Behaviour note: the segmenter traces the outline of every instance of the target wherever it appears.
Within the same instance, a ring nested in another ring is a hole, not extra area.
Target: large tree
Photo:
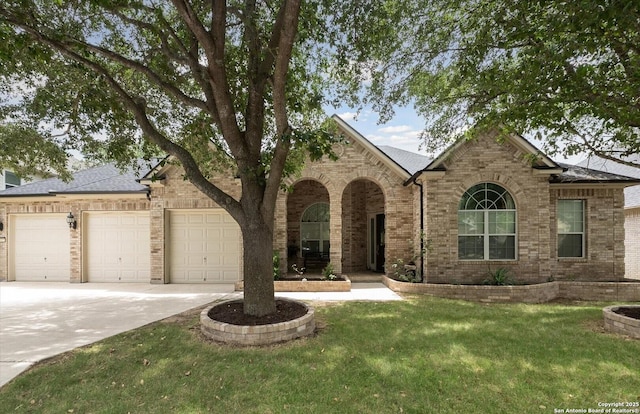
[[[187,180],[222,207],[238,222],[243,236],[245,289],[244,312],[258,317],[275,311],[272,272],[274,208],[283,177],[296,169],[302,151],[310,151],[312,158],[331,153],[331,135],[323,125],[321,81],[311,62],[318,36],[323,33],[316,3],[291,0],[6,0],[0,3],[0,90],[4,99],[1,116],[6,128],[28,126],[35,136],[64,150],[75,149],[124,164],[135,158],[160,152],[172,156],[184,169]],[[209,179],[217,171],[239,176],[243,190],[238,201]]]
[[[625,162],[628,156],[640,152],[640,3],[636,0],[524,1],[520,0],[409,0],[402,2],[392,0],[366,1],[342,3],[343,12],[336,14],[334,25],[352,29],[343,31],[350,38],[340,49],[343,73],[352,80],[351,97],[357,98],[362,84],[367,91],[364,101],[382,114],[383,122],[392,114],[393,105],[413,103],[427,121],[424,135],[428,149],[437,150],[454,140],[486,129],[499,127],[508,132],[536,134],[551,153],[561,150],[568,154],[582,152]],[[360,79],[352,78],[353,71],[359,71]]]

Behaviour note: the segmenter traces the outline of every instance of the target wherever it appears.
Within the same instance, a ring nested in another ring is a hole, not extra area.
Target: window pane
[[[515,259],[515,236],[489,236],[489,259],[502,260]]]
[[[583,214],[583,200],[558,200],[558,233],[571,233],[576,232],[580,233],[584,231]]]
[[[316,240],[308,241],[303,239],[302,244],[302,252],[304,256],[317,253],[320,251],[320,242]]]
[[[309,239],[316,240],[321,239],[321,223],[306,223],[302,222],[301,225],[301,237],[303,241]]]
[[[330,214],[329,209],[329,205],[326,203],[317,203],[310,206],[305,210],[301,219],[302,222],[328,222]]]
[[[583,234],[558,234],[558,257],[583,257],[582,245],[583,245]]]
[[[323,240],[329,240],[330,236],[330,228],[329,223],[321,223],[321,235]]]
[[[515,211],[499,211],[489,211],[489,234],[515,234]]]
[[[484,236],[458,236],[458,247],[459,259],[468,260],[484,260]]]
[[[20,178],[19,178],[13,173],[9,171],[5,171],[5,180],[6,188],[8,188],[21,185],[20,184]]]
[[[477,234],[484,234],[484,211],[460,211],[458,215],[458,232],[460,235]]]

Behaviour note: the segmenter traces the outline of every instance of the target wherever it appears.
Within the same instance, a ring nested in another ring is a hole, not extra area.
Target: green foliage
[[[322,271],[322,278],[323,280],[334,281],[338,279],[338,276],[335,274],[333,266],[331,263],[328,263]]]
[[[509,285],[513,285],[514,281],[510,274],[510,270],[505,268],[499,268],[494,271],[490,269],[487,273],[487,278],[482,282],[487,285],[504,286]]]
[[[67,153],[56,143],[52,137],[47,137],[32,127],[15,124],[0,125],[0,169],[7,168],[25,179],[35,175],[46,177],[54,173],[65,179],[70,178],[67,168]]]
[[[393,106],[412,103],[427,121],[424,137],[428,151],[436,152],[453,141],[500,128],[499,133],[520,133],[536,135],[545,142],[545,150],[551,154],[562,150],[569,155],[582,151],[623,160],[640,151],[640,96],[637,86],[640,81],[640,32],[639,28],[640,3],[634,0],[604,1],[591,0],[534,2],[530,1],[462,0],[414,0],[406,1],[385,0],[366,2],[345,2],[338,7],[332,22],[335,29],[330,38],[339,55],[334,72],[335,79],[353,79],[352,71],[360,76],[345,90],[336,92],[363,105],[371,105],[386,121],[393,113]],[[359,94],[364,88],[366,93],[362,99]]]
[[[299,171],[307,155],[313,160],[327,154],[332,159],[335,140],[323,110],[328,79],[323,72],[331,60],[330,54],[318,52],[325,42],[327,28],[320,1],[282,0],[259,2],[248,0],[211,1],[192,0],[175,2],[90,0],[82,1],[52,0],[5,0],[0,3],[0,124],[18,123],[44,129],[43,137],[59,136],[54,142],[63,150],[74,149],[100,161],[113,160],[122,166],[142,157],[148,159],[162,152],[184,168],[185,178],[237,220],[245,240],[255,235],[256,226],[271,233],[277,196],[284,178]],[[273,292],[246,288],[244,311],[257,315],[275,311],[275,301],[263,297]],[[260,262],[260,268],[268,270],[273,237],[267,237],[262,252],[245,250],[244,264]],[[242,189],[241,197],[227,193],[212,176],[239,177]],[[245,286],[272,278],[271,272],[245,272]]]
[[[404,260],[397,258],[388,267],[392,274],[394,279],[405,282],[416,283],[420,281],[415,264],[413,262],[409,262],[409,264],[405,264]],[[387,267],[387,265],[384,266]]]
[[[273,252],[273,279],[278,281],[281,277],[280,262],[280,255],[279,251],[275,250]]]

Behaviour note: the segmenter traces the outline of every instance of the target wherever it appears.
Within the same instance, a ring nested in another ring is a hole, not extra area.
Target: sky
[[[385,124],[378,124],[378,114],[369,109],[365,109],[359,113],[353,109],[345,107],[334,109],[326,108],[329,115],[336,114],[376,146],[385,145],[424,155],[432,155],[421,149],[419,135],[425,126],[425,120],[417,114],[413,108],[408,107],[396,108],[395,116]],[[552,156],[555,161],[576,164],[587,157],[583,155],[578,155],[567,158],[560,155]],[[531,137],[524,135],[525,138],[538,148],[542,148],[542,144]]]

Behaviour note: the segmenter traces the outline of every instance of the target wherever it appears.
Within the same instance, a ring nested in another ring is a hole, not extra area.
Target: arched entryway
[[[371,180],[367,179],[357,179],[348,184],[343,191],[342,200],[342,246],[343,272],[346,273],[370,270],[378,272],[384,272],[385,256],[385,196],[380,186]]]
[[[287,199],[287,252],[288,272],[292,272],[292,265],[296,265],[298,269],[305,267],[307,273],[319,273],[330,261],[330,218],[329,193],[324,185],[317,181],[308,179],[300,181],[294,185]]]

